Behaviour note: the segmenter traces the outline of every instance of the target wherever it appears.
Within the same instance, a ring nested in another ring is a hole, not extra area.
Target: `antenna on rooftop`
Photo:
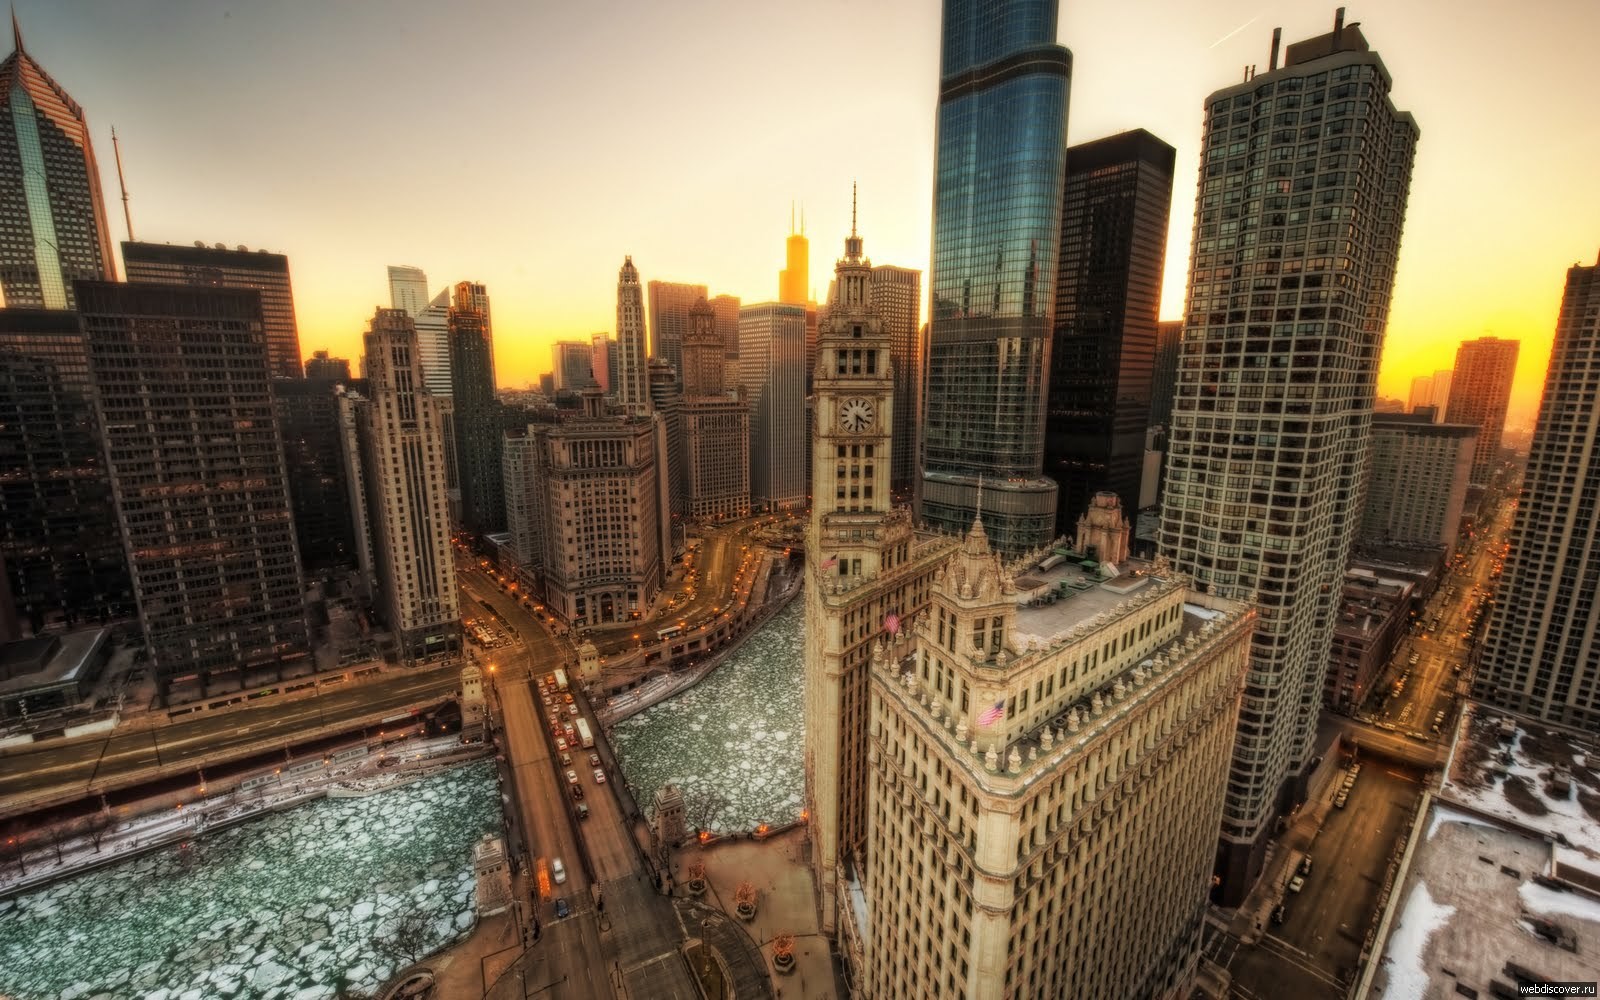
[[[120,144],[114,126],[111,133],[122,201],[125,215],[125,221],[130,242],[136,241],[131,221],[131,215],[129,193],[125,183],[123,166],[120,154]]]

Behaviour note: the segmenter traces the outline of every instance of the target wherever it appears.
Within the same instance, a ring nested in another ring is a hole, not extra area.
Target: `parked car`
[[[603,784],[606,780],[605,772],[600,768],[594,768],[593,773],[594,779],[597,784]]]
[[[1294,893],[1298,893],[1302,891],[1305,885],[1305,877],[1300,875],[1295,875],[1290,881],[1288,885],[1288,890]]]
[[[554,882],[558,884],[564,883],[566,879],[566,872],[561,858],[553,858],[551,862],[551,871]]]
[[[1303,857],[1299,868],[1300,874],[1308,876],[1312,872],[1313,862],[1312,856],[1307,855]]]
[[[1346,808],[1348,797],[1348,793],[1342,791],[1336,798],[1334,802],[1335,807],[1341,809]]]
[[[1273,910],[1271,916],[1272,923],[1280,925],[1285,922],[1286,914],[1286,906],[1280,903]]]

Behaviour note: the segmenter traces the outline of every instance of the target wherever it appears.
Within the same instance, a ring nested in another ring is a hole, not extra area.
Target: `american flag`
[[[886,617],[884,623],[884,631],[892,635],[898,633],[900,626],[900,619],[898,615],[891,612]]]
[[[838,560],[837,557],[830,557],[823,561],[820,568],[825,570],[832,568],[838,564]]]
[[[978,726],[988,726],[993,724],[1003,716],[1005,711],[1005,700],[1002,698],[978,717]]]

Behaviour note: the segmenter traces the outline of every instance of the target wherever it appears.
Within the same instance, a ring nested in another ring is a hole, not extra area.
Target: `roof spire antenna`
[[[976,502],[975,520],[981,521],[982,503],[983,478],[982,473],[979,474],[977,487]]]
[[[13,30],[14,46],[15,51],[19,53],[24,51],[20,29],[14,2],[11,5],[11,18]]]
[[[857,185],[854,180],[852,183],[852,225],[851,234],[852,238],[856,236],[857,208]]]
[[[792,198],[791,203],[791,226],[790,235],[795,234],[795,202]]]
[[[113,126],[111,133],[120,189],[129,241],[136,242],[131,220],[131,213],[129,199],[129,193],[126,187],[118,137]]]
[[[800,211],[800,235],[805,235],[805,217],[804,213],[805,211],[804,204],[801,202]]]

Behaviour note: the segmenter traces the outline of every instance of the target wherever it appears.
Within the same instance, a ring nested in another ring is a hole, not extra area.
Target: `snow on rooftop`
[[[1427,994],[1430,978],[1423,961],[1423,955],[1433,934],[1442,928],[1456,912],[1456,907],[1436,903],[1424,882],[1418,881],[1408,897],[1398,925],[1389,938],[1385,959],[1388,963],[1388,981],[1383,1000],[1414,1000]]]
[[[1523,720],[1514,721],[1509,742],[1500,740],[1506,718],[1475,704],[1460,723],[1449,771],[1440,789],[1444,799],[1473,807],[1500,819],[1563,839],[1591,859],[1600,859],[1600,775],[1586,767],[1588,749],[1564,733]]]
[[[1435,805],[1430,823],[1425,838],[1431,840],[1441,825],[1445,823],[1459,823],[1467,825],[1474,825],[1490,828],[1495,828],[1493,824],[1479,817],[1441,805]]]
[[[1529,911],[1542,916],[1562,915],[1585,920],[1600,925],[1600,901],[1576,892],[1554,890],[1530,881],[1520,884],[1519,891],[1520,899]]]
[[[1224,612],[1189,603],[1185,603],[1183,607],[1186,614],[1191,615],[1207,620],[1211,620],[1223,617]]]

